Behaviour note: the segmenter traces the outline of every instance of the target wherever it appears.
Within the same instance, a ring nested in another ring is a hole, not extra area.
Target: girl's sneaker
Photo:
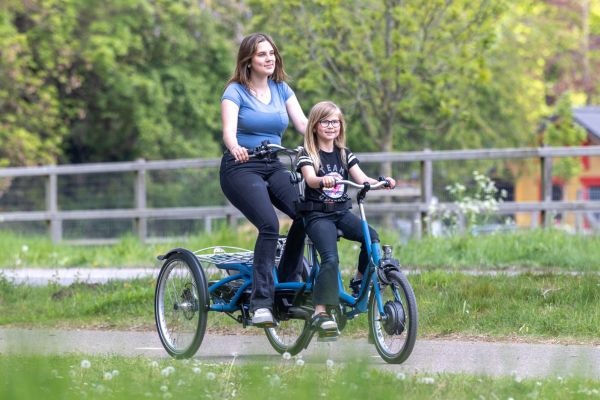
[[[337,340],[339,333],[337,324],[333,318],[328,314],[323,312],[318,314],[313,315],[311,321],[311,325],[318,333],[318,341],[333,341]]]

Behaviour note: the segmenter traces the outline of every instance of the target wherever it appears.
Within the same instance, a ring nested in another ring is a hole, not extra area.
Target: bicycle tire
[[[413,290],[405,275],[400,270],[389,270],[386,275],[390,284],[384,284],[380,281],[381,292],[386,318],[382,319],[378,310],[374,291],[371,291],[368,310],[369,329],[378,353],[389,364],[399,364],[403,362],[410,356],[416,341],[418,325],[418,314],[416,300]]]
[[[290,318],[290,319],[278,321],[278,325],[275,327],[265,328],[265,333],[270,344],[279,354],[288,353],[293,356],[301,352],[306,346],[311,337],[312,333],[309,321],[301,318]]]
[[[170,253],[164,262],[158,277],[155,292],[155,320],[160,340],[168,354],[177,359],[190,358],[197,352],[205,335],[208,309],[208,288],[204,272],[201,265],[193,253],[182,249],[177,249]]]

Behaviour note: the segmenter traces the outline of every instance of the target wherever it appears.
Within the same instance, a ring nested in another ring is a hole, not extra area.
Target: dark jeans
[[[320,256],[320,268],[313,291],[313,303],[334,306],[339,305],[338,288],[338,281],[339,259],[337,245],[337,229],[343,232],[344,239],[361,242],[361,249],[358,262],[358,270],[364,274],[369,261],[367,250],[363,240],[364,236],[362,231],[360,218],[356,215],[347,210],[334,212],[309,212],[304,217],[307,234],[313,243]],[[372,241],[379,241],[378,233],[369,225],[369,230]]]
[[[245,163],[236,163],[234,158],[229,153],[222,156],[220,171],[220,182],[223,192],[227,198],[258,230],[258,236],[255,244],[253,264],[253,285],[250,312],[262,307],[272,309],[274,296],[274,285],[273,270],[275,262],[277,243],[279,236],[279,221],[274,206],[293,219],[281,260],[279,277],[291,280],[298,274],[303,254],[304,230],[302,219],[297,217],[293,203],[298,200],[298,192],[291,182],[289,170],[277,159],[252,159]]]

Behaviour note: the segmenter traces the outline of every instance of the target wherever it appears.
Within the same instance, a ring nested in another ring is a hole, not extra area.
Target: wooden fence
[[[128,219],[135,221],[136,233],[143,240],[148,239],[147,222],[151,218],[174,219],[204,219],[206,230],[210,230],[212,219],[228,219],[231,223],[243,216],[231,205],[220,206],[151,208],[147,207],[146,175],[147,171],[170,170],[189,168],[218,168],[220,159],[183,159],[175,160],[127,162],[8,168],[0,169],[0,178],[33,177],[45,177],[45,209],[41,211],[0,212],[0,228],[3,222],[28,221],[42,221],[48,223],[48,231],[54,243],[63,240],[63,220]],[[371,203],[367,211],[373,215],[382,215],[390,213],[407,213],[415,216],[413,220],[418,222],[415,227],[415,235],[420,236],[427,226],[426,222],[433,198],[433,179],[434,163],[442,161],[506,159],[539,159],[539,173],[542,197],[540,201],[524,202],[503,202],[498,204],[497,214],[538,213],[544,226],[549,224],[553,212],[600,212],[600,201],[552,201],[552,159],[561,157],[600,156],[600,146],[577,147],[504,148],[499,149],[431,151],[376,153],[361,153],[357,155],[363,164],[390,162],[410,163],[418,162],[420,166],[420,188],[414,201]],[[58,201],[58,177],[65,175],[120,173],[134,173],[135,206],[131,208],[84,210],[61,210]],[[450,203],[440,203],[439,206],[451,210],[457,210],[457,205]]]

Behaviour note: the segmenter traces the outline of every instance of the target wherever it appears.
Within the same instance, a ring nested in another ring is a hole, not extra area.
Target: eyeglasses
[[[338,128],[340,125],[341,121],[339,120],[320,120],[319,123],[322,126],[320,127],[326,128],[330,126],[334,128]]]

